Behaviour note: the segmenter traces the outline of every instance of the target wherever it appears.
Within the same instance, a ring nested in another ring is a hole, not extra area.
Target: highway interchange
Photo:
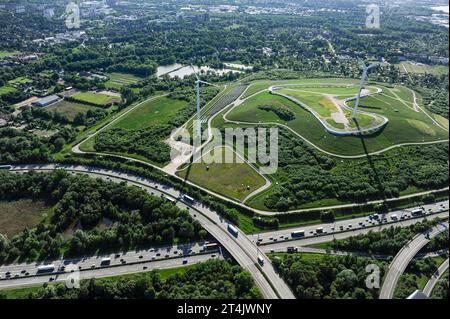
[[[92,177],[114,182],[126,181],[128,184],[138,186],[153,195],[165,197],[175,202],[180,208],[189,210],[191,216],[199,221],[202,225],[231,255],[239,264],[250,272],[265,298],[276,298],[291,299],[295,297],[285,282],[279,277],[265,253],[272,252],[285,251],[289,247],[298,247],[345,238],[373,230],[378,231],[394,225],[404,227],[411,225],[425,218],[435,218],[448,219],[448,201],[424,206],[426,215],[414,219],[410,212],[411,208],[387,214],[377,220],[366,217],[361,217],[324,224],[306,226],[267,232],[246,236],[240,231],[237,237],[233,236],[227,229],[228,223],[217,214],[202,204],[186,202],[183,198],[183,194],[176,190],[135,175],[108,170],[82,166],[67,166],[51,164],[46,165],[30,165],[14,166],[12,172],[25,172],[30,170],[43,171],[50,171],[57,168],[64,169],[73,174],[86,174]],[[77,266],[72,268],[81,267],[81,278],[103,277],[128,273],[133,273],[155,269],[178,267],[204,261],[211,258],[222,258],[221,252],[209,252],[204,250],[204,242],[189,245],[156,247],[140,251],[90,257],[74,260],[54,261],[55,266],[59,269],[60,264]],[[36,276],[38,263],[0,267],[0,288],[14,287],[32,285],[49,281],[64,281],[70,274],[66,272],[56,275],[52,273]],[[106,257],[111,258],[111,264],[107,267],[101,266],[101,259]],[[305,233],[302,238],[292,238],[291,233],[300,230]],[[264,259],[263,265],[257,265],[259,255]],[[5,280],[5,275],[8,271],[13,279]]]

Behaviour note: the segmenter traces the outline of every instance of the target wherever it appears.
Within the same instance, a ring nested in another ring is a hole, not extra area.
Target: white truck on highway
[[[111,258],[104,258],[101,260],[101,264],[99,264],[103,267],[109,266],[111,262]]]
[[[411,213],[412,216],[416,216],[424,214],[424,210],[422,208],[419,208],[412,210]]]
[[[55,265],[53,264],[47,264],[49,265],[45,265],[39,266],[37,267],[37,271],[38,273],[47,272],[53,272],[55,269]]]
[[[238,235],[238,229],[231,224],[228,224],[228,230],[233,236],[237,237]]]
[[[303,230],[297,230],[299,231],[294,231],[291,233],[291,237],[294,238],[302,237],[305,236],[305,231]]]
[[[186,202],[191,203],[191,204],[195,202],[195,199],[193,197],[186,195],[184,195],[183,198]]]

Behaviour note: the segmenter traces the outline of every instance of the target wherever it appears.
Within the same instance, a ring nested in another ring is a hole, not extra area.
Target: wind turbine
[[[218,87],[220,86],[210,83],[200,80],[200,79],[193,65],[190,66],[193,70],[194,74],[196,78],[196,89],[197,101],[196,105],[197,109],[197,135],[201,144],[201,121],[200,102],[200,85],[201,83],[212,86]]]
[[[352,118],[356,121],[356,115],[359,104],[359,101],[361,96],[361,92],[364,87],[366,76],[367,78],[367,74],[370,69],[377,67],[381,64],[377,62],[372,64],[368,66],[362,61],[363,71],[360,83],[359,88],[356,99],[355,106],[353,112]]]

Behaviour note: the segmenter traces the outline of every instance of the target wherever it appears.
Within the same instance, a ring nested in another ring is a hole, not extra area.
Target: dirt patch
[[[35,201],[24,199],[25,200],[11,201],[0,201],[0,233],[7,235],[10,238],[27,228],[33,228],[50,212],[51,208],[45,205],[45,203],[41,201]]]

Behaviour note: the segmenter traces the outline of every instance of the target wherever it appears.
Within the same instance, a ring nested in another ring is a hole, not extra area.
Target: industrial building
[[[33,106],[42,107],[44,107],[52,104],[57,102],[62,99],[59,96],[55,95],[51,95],[40,99],[32,103]]]

